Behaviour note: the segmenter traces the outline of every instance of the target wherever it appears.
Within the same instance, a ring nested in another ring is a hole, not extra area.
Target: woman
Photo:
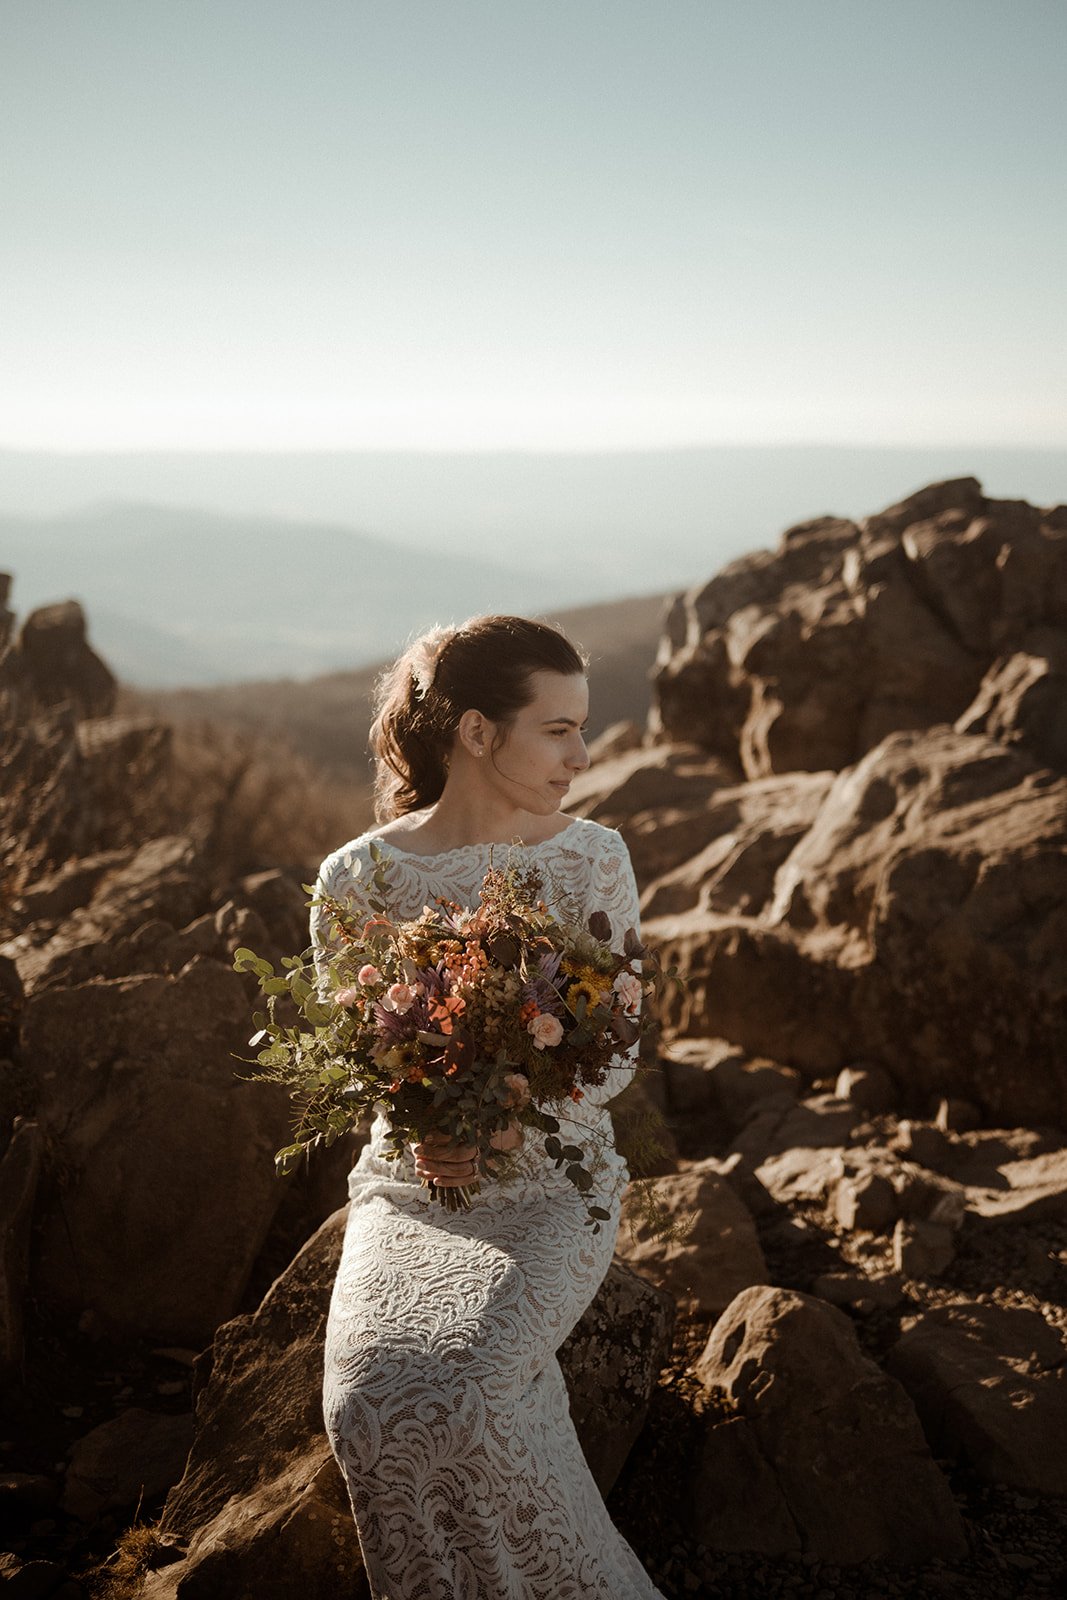
[[[626,1166],[614,1147],[605,1103],[630,1081],[634,1061],[619,1056],[600,1088],[590,1088],[561,1137],[599,1135],[606,1148],[596,1180],[612,1219],[594,1237],[581,1196],[517,1124],[498,1137],[499,1148],[514,1148],[519,1173],[505,1184],[484,1179],[468,1210],[452,1212],[433,1202],[422,1179],[447,1187],[467,1183],[476,1175],[476,1148],[445,1141],[416,1145],[398,1162],[383,1159],[387,1126],[380,1117],[349,1178],[350,1212],[327,1324],[323,1402],[327,1434],[347,1482],[373,1600],[663,1600],[613,1525],[577,1442],[556,1351],[592,1300],[611,1262]],[[617,831],[559,811],[570,781],[590,764],[583,740],[588,701],[584,659],[559,630],[521,617],[484,615],[458,629],[432,630],[404,653],[381,681],[371,741],[377,763],[376,812],[380,825],[325,858],[316,888],[361,905],[361,883],[373,870],[368,844],[376,838],[386,859],[395,915],[412,918],[439,894],[473,907],[494,845],[497,863],[514,840],[543,872],[546,902],[561,892],[607,912],[617,937],[640,922],[636,886],[626,846]],[[311,936],[319,953],[330,949],[330,921],[314,909]]]

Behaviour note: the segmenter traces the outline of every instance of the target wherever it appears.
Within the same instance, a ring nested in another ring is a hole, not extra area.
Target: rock
[[[322,1418],[322,1347],[327,1313],[348,1211],[340,1210],[327,1220],[301,1249],[253,1315],[237,1317],[218,1328],[212,1346],[196,1363],[195,1432],[184,1475],[167,1497],[158,1532],[185,1552],[181,1559],[146,1577],[144,1600],[196,1593],[224,1595],[254,1592],[262,1600],[286,1600],[295,1592],[368,1596],[355,1526],[342,1476],[331,1453]]]
[[[771,1155],[756,1164],[752,1176],[778,1204],[824,1203],[846,1176],[845,1153],[842,1149],[813,1149],[802,1146]],[[741,1161],[742,1155],[736,1151],[730,1159]]]
[[[41,1165],[42,1143],[39,1127],[35,1121],[18,1118],[7,1147],[0,1159],[0,1216],[5,1220],[0,1242],[0,1380],[13,1378],[21,1365],[23,1351],[23,1305],[26,1288],[30,1248],[30,1232]]]
[[[682,1171],[693,1165],[717,1174],[727,1182],[753,1217],[766,1217],[777,1213],[779,1209],[777,1201],[756,1175],[754,1169],[737,1151],[725,1158],[705,1157],[698,1162],[680,1161],[679,1166]]]
[[[935,1116],[935,1126],[945,1132],[957,1133],[970,1131],[978,1127],[980,1120],[980,1114],[973,1102],[957,1097],[940,1097]]]
[[[659,1176],[677,1170],[678,1152],[674,1133],[665,1118],[665,1084],[662,1072],[640,1069],[627,1087],[610,1104],[610,1114],[617,1147],[626,1159],[632,1176],[638,1178]]]
[[[64,1582],[66,1571],[59,1563],[42,1559],[23,1562],[19,1556],[10,1552],[0,1553],[0,1590],[7,1600],[57,1600],[67,1586]],[[61,1600],[69,1600],[65,1594]]]
[[[101,879],[108,873],[128,865],[136,852],[130,847],[125,849],[100,851],[80,859],[69,861],[24,889],[14,908],[24,923],[55,922],[67,917],[90,900]]]
[[[963,1459],[984,1479],[1046,1494],[1067,1495],[1067,1352],[1060,1337],[1036,1311],[974,1303],[936,1307],[911,1320],[888,1356],[887,1368],[910,1393],[933,1448],[941,1455]]]
[[[783,1096],[758,1109],[730,1147],[758,1163],[773,1155],[802,1148],[812,1151],[847,1146],[860,1120],[860,1114],[850,1102],[840,1100],[832,1094],[807,1096],[797,1104]]]
[[[671,821],[671,813],[658,813],[640,867],[640,881],[649,883],[642,897],[642,910],[647,917],[672,916],[695,908],[723,914],[758,915],[773,897],[776,873],[815,819],[834,776],[828,773],[791,773],[738,784],[709,783],[700,813]],[[634,831],[632,822],[623,828],[628,840]]]
[[[873,1115],[883,1114],[893,1109],[897,1097],[892,1078],[884,1069],[876,1065],[845,1067],[838,1075],[834,1091],[837,1098],[849,1100],[859,1108]]]
[[[893,1235],[893,1255],[894,1269],[907,1277],[920,1279],[940,1276],[947,1268],[955,1257],[955,1228],[948,1223],[916,1219],[909,1222],[902,1218],[897,1222]]]
[[[59,1498],[60,1489],[55,1479],[40,1473],[31,1473],[16,1471],[0,1472],[0,1517],[7,1521],[14,1516],[26,1517],[51,1510]]]
[[[811,1293],[835,1306],[858,1308],[868,1304],[874,1308],[891,1309],[898,1305],[903,1297],[903,1287],[900,1275],[896,1273],[870,1276],[857,1272],[837,1272],[819,1275],[813,1282]]]
[[[663,1031],[680,1037],[705,1035],[712,1016],[716,1031],[748,1055],[784,1061],[808,1077],[823,1078],[859,1058],[876,1059],[890,1072],[904,1099],[923,1104],[933,1096],[971,1099],[986,1118],[1061,1125],[1067,1117],[1067,885],[1067,780],[1038,765],[1023,751],[937,725],[925,732],[893,732],[835,778],[815,821],[777,871],[774,896],[757,918],[696,907],[678,914],[644,919],[644,936],[688,976],[685,990],[666,990],[655,1008]]]
[[[27,674],[32,683],[34,700],[40,705],[49,706],[66,701],[73,703],[82,717],[106,717],[113,709],[117,687],[115,677],[87,643],[85,613],[75,600],[39,608],[28,615],[23,624],[18,643]]]
[[[838,1225],[847,1232],[861,1230],[882,1234],[895,1222],[897,1214],[897,1195],[892,1183],[887,1177],[877,1172],[869,1171],[852,1177],[843,1177],[836,1187],[834,1195],[834,1213]]]
[[[923,1167],[938,1171],[943,1169],[950,1156],[951,1144],[945,1132],[932,1124],[903,1119],[889,1141],[889,1147],[907,1159]]]
[[[658,1373],[669,1357],[676,1310],[669,1294],[651,1289],[648,1283],[620,1262],[614,1262],[593,1302],[559,1350],[558,1359],[569,1390],[571,1415],[587,1462],[603,1496],[608,1495],[645,1422]]]
[[[1046,736],[1038,754],[1044,765],[1056,759],[1060,744],[1049,732],[1062,670],[1062,634],[1067,622],[1067,554],[1054,511],[984,496],[978,479],[963,478],[928,485],[897,505],[857,522],[825,515],[784,530],[775,550],[750,551],[680,598],[667,621],[656,667],[648,736],[656,742],[693,741],[725,763],[738,763],[749,780],[789,771],[842,770],[895,729],[925,729],[961,718],[986,719],[988,734],[1007,730],[1024,740],[1036,722]],[[998,716],[997,708],[1030,695],[1027,712]],[[981,686],[990,670],[1005,687]],[[1021,652],[1026,663],[1008,665]]]
[[[1058,1131],[1016,1128],[977,1130],[959,1135],[953,1142],[951,1160],[945,1163],[956,1183],[965,1187],[967,1210],[989,1222],[1016,1223],[1067,1217],[1067,1145]]]
[[[181,1479],[193,1436],[193,1414],[161,1414],[130,1406],[110,1421],[100,1424],[74,1443],[61,1501],[62,1510],[86,1522],[94,1522],[105,1510],[131,1507],[142,1497],[149,1503]]]
[[[633,1239],[625,1225],[620,1230],[616,1254],[627,1266],[672,1296],[678,1304],[692,1314],[704,1316],[720,1313],[744,1286],[767,1282],[767,1270],[751,1215],[732,1188],[711,1163],[700,1162],[682,1172],[655,1179],[655,1197],[675,1221],[692,1220],[691,1230],[682,1243],[665,1244],[651,1237],[642,1224]]]
[[[612,724],[587,746],[592,762],[596,763],[608,760],[615,756],[625,754],[641,748],[643,741],[643,730],[638,724],[630,720],[623,720]]]
[[[1005,745],[1024,744],[1047,766],[1061,772],[1067,770],[1067,638],[1061,630],[1040,626],[1032,628],[1020,642],[1023,648],[997,656],[989,666],[972,702],[955,721],[961,732],[982,733]]]
[[[226,1322],[197,1364],[196,1431],[183,1479],[169,1493],[158,1531],[182,1556],[146,1578],[142,1600],[178,1600],[178,1596],[255,1594],[258,1600],[291,1600],[293,1593],[368,1597],[355,1525],[342,1474],[332,1454],[322,1415],[323,1337],[348,1214],[346,1206],[325,1221],[272,1286],[255,1313]],[[662,1297],[614,1266],[594,1301],[560,1353],[583,1449],[608,1477],[617,1469],[627,1431],[636,1431],[670,1337],[670,1310]]]
[[[843,1565],[875,1558],[914,1563],[963,1555],[968,1545],[949,1486],[932,1459],[914,1410],[903,1389],[862,1354],[847,1316],[811,1295],[767,1287],[744,1290],[720,1317],[693,1371],[733,1411],[728,1420],[707,1429],[691,1492],[692,1515],[703,1541],[721,1551],[758,1550],[770,1556],[791,1556]]]
[[[662,1060],[667,1104],[671,1111],[677,1115],[699,1114],[708,1110],[715,1105],[715,1095],[711,1075],[707,1069],[697,1061],[676,1058],[667,1053]]]
[[[43,1184],[38,1208],[40,1236],[32,1268],[33,1290],[76,1316],[90,1307],[112,1333],[204,1345],[220,1322],[233,1313],[289,1183],[275,1176],[273,1155],[289,1136],[289,1103],[281,1088],[243,1082],[237,1056],[247,1055],[250,1000],[243,979],[217,962],[198,958],[176,977],[144,976],[33,993],[23,1017],[23,1054],[38,1075],[40,1127],[68,1168],[67,1188]]]

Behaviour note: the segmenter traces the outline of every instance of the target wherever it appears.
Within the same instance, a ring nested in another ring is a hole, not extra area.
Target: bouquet
[[[436,1133],[476,1147],[478,1177],[506,1178],[510,1166],[492,1139],[517,1123],[542,1135],[546,1154],[582,1194],[594,1232],[611,1215],[594,1196],[596,1152],[561,1138],[561,1115],[573,1128],[586,1089],[602,1083],[615,1055],[636,1043],[649,1018],[641,1003],[662,982],[661,968],[633,929],[613,929],[605,912],[595,911],[585,924],[552,913],[542,897],[543,881],[535,868],[488,866],[476,909],[442,898],[405,922],[391,915],[387,866],[380,846],[371,841],[373,868],[362,911],[322,893],[314,901],[329,914],[334,952],[284,957],[281,972],[246,947],[235,952],[234,967],[255,974],[268,1005],[256,1016],[257,1078],[286,1085],[299,1108],[293,1141],[275,1154],[276,1167],[284,1173],[315,1144],[330,1143],[373,1113],[384,1113],[389,1124],[387,1159],[400,1159],[408,1144]],[[481,1181],[463,1188],[428,1185],[435,1199],[451,1210],[467,1208]]]

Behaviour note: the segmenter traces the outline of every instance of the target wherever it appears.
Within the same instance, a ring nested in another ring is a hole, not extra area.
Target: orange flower
[[[584,1097],[582,1091],[575,1086],[574,1085],[569,1092],[571,1098],[576,1102],[581,1101]]]

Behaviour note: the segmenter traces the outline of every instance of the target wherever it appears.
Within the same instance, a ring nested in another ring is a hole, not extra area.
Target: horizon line
[[[601,456],[678,455],[727,450],[920,451],[971,450],[1057,454],[1067,452],[1067,438],[1057,443],[1012,443],[973,441],[834,441],[792,438],[768,440],[747,439],[682,442],[673,444],[573,446],[499,445],[469,446],[387,445],[302,445],[258,447],[254,445],[124,445],[92,446],[8,444],[0,439],[0,455],[90,458],[178,456],[332,457],[343,456]]]

